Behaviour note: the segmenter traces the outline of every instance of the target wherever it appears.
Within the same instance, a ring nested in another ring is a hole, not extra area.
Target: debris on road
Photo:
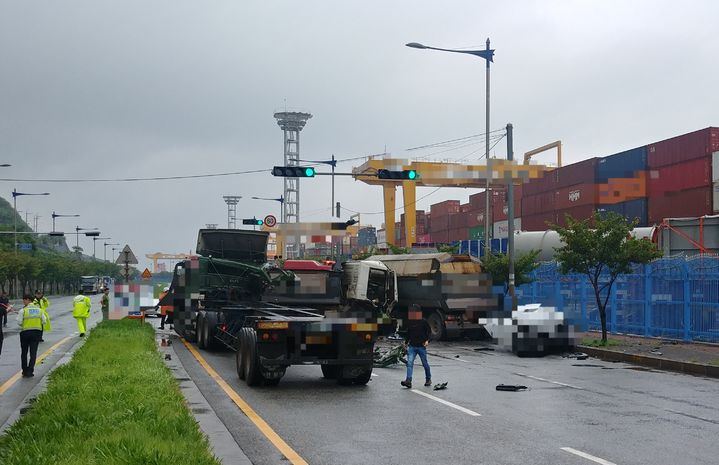
[[[445,383],[439,383],[434,385],[433,390],[442,390],[447,389],[448,382],[443,382]]]
[[[407,350],[405,344],[400,344],[385,350],[380,349],[379,347],[375,348],[374,353],[373,366],[376,368],[385,368],[395,364],[401,363],[406,364],[407,362],[406,355],[407,357]]]
[[[567,353],[563,354],[563,358],[570,358],[578,360],[586,360],[589,356],[585,353],[581,352],[575,352],[571,353]]]
[[[519,385],[510,385],[500,384],[496,386],[496,390],[499,391],[503,391],[516,392],[522,390],[527,390],[528,388],[527,386]]]

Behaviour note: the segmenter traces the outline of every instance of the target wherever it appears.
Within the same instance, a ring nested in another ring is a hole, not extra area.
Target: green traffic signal
[[[412,180],[416,179],[417,175],[416,171],[414,170],[407,170],[407,179]]]
[[[315,175],[315,169],[311,167],[306,167],[305,170],[305,176],[308,177],[314,177]]]

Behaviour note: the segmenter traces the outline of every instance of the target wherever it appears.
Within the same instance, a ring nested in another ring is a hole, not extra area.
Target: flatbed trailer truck
[[[264,297],[271,287],[296,280],[294,274],[283,270],[272,276],[267,272],[266,249],[268,233],[259,231],[208,229],[198,233],[197,255],[176,264],[169,292],[157,305],[172,305],[174,309],[174,329],[181,336],[205,349],[227,348],[236,352],[237,375],[251,386],[278,384],[288,366],[300,364],[319,364],[325,377],[335,379],[341,384],[366,384],[371,377],[374,347],[378,334],[391,331],[391,319],[371,300],[349,300],[348,305],[322,313],[316,309],[284,305],[265,301]]]

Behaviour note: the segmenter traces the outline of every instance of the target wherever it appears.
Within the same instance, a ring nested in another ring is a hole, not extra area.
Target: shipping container
[[[460,208],[460,201],[456,200],[447,200],[430,206],[430,210],[431,214],[444,215],[458,213]]]
[[[465,213],[469,212],[472,208],[470,203],[466,203],[468,204],[461,204],[460,207],[460,213]]]
[[[493,238],[497,239],[501,239],[508,238],[508,227],[509,223],[508,219],[503,221],[500,221],[493,224]],[[522,222],[521,218],[515,218],[514,223],[514,232],[522,230]]]
[[[577,220],[583,221],[592,218],[598,205],[594,204],[589,205],[584,205],[566,209],[557,210],[556,215],[557,219],[556,224],[562,227],[566,227],[567,225],[566,216],[568,215]]]
[[[476,226],[474,227],[470,227],[468,231],[469,237],[468,239],[473,240],[483,240],[484,238],[484,233],[485,229],[484,226]]]
[[[438,216],[433,215],[431,220],[429,233],[433,233],[436,231],[445,231],[449,229],[450,219],[451,215],[436,215]]]
[[[557,170],[555,170],[544,172],[542,178],[531,179],[522,184],[523,195],[535,195],[541,193],[555,190],[557,187]]]
[[[556,174],[556,190],[578,184],[590,183],[594,183],[596,173],[596,169],[599,158],[594,158],[585,160],[558,168],[554,171]]]
[[[469,228],[458,228],[456,229],[450,229],[448,232],[448,238],[447,242],[450,242],[463,240],[467,240],[469,235]]]
[[[719,128],[711,127],[696,131],[659,142],[647,145],[648,163],[648,167],[652,169],[671,165],[693,159],[705,157],[719,150]]]
[[[555,190],[533,195],[524,195],[521,200],[521,206],[522,216],[535,215],[542,213],[554,211],[555,207]]]
[[[648,197],[648,225],[660,224],[664,218],[673,218],[696,217],[712,214],[712,187],[704,187],[700,188],[676,192],[670,192],[660,196]]]
[[[506,189],[498,190],[498,195],[493,199],[494,201],[492,205],[492,221],[494,222],[508,219],[508,211],[507,194]],[[521,208],[522,186],[514,186],[514,214],[515,218],[521,216]]]
[[[476,193],[469,196],[469,203],[473,210],[485,210],[485,191]]]
[[[647,171],[637,172],[637,176],[633,178],[609,178],[606,183],[598,184],[598,203],[603,204],[614,204],[647,197]]]
[[[645,171],[647,167],[647,147],[643,146],[601,158],[597,162],[595,180],[598,183],[605,183],[611,178],[631,178],[635,177],[637,172]]]
[[[597,210],[599,213],[614,212],[624,217],[630,221],[639,220],[637,227],[644,227],[648,226],[647,213],[647,209],[648,203],[647,199],[638,199],[614,204],[597,206]]]
[[[527,216],[526,215],[521,218],[522,222],[522,230],[527,231],[544,231],[550,229],[547,223],[556,223],[556,215],[552,212],[547,212],[545,213]]]
[[[467,226],[471,228],[479,226],[483,226],[484,222],[484,215],[483,210],[477,211],[478,210],[473,210],[468,213]]]
[[[713,184],[713,212],[715,213],[719,213],[719,181],[718,181]]]
[[[422,244],[429,243],[433,242],[430,234],[423,234],[421,235],[417,235],[416,242],[418,244]]]
[[[562,210],[585,205],[595,205],[598,201],[598,188],[597,184],[591,183],[584,183],[562,188],[556,191],[554,203],[555,203],[555,209]]]
[[[468,223],[469,213],[457,213],[459,214],[449,215],[449,229],[466,228]]]
[[[712,181],[714,182],[718,182],[719,180],[719,151],[713,153],[712,158]]]
[[[711,160],[708,156],[651,170],[650,169],[648,183],[648,197],[662,196],[666,193],[686,190],[710,186],[712,182]]]

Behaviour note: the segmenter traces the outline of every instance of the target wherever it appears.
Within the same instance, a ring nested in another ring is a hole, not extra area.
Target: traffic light
[[[242,222],[243,225],[250,225],[259,226],[263,225],[263,220],[261,219],[251,218],[249,219],[243,219]]]
[[[397,180],[417,180],[418,175],[416,170],[406,170],[396,171],[383,169],[379,169],[376,176],[380,179]]]
[[[303,177],[303,178],[315,176],[315,170],[313,167],[291,166],[275,166],[272,171],[272,176],[287,177]]]

